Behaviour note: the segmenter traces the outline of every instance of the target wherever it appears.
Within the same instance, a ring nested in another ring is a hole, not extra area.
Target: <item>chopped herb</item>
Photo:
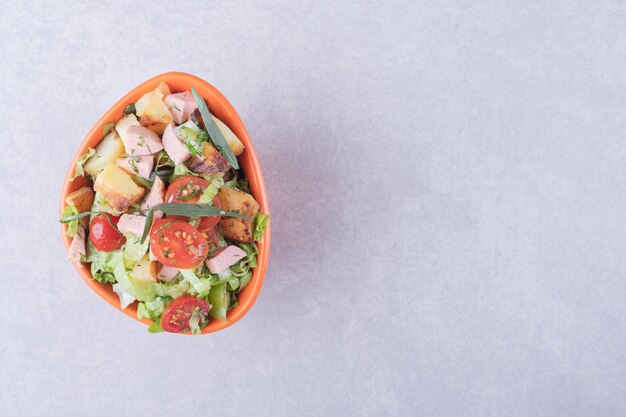
[[[182,201],[188,201],[195,197],[199,195],[203,192],[198,186],[190,182],[179,189],[177,193],[177,198]]]
[[[121,157],[125,157],[129,158],[133,160],[137,163],[141,162],[141,160],[140,156],[134,154],[134,149],[132,149],[131,152],[131,154],[122,154]]]
[[[109,223],[113,229],[120,233],[116,226],[113,222],[110,213],[98,211],[88,211],[80,213],[73,215],[64,217],[59,220],[60,223],[69,223],[74,220],[89,216],[93,214],[100,214],[104,215]]]
[[[253,219],[237,211],[229,211],[220,209],[208,204],[187,204],[165,203],[161,203],[152,207],[150,210],[159,210],[166,214],[186,216],[187,217],[196,217],[215,216],[217,215],[229,217],[240,218],[252,221]]]
[[[188,149],[191,154],[198,157],[202,157],[203,143],[207,141],[208,139],[206,132],[193,129],[188,126],[182,126],[178,127],[178,132],[183,138],[183,142]]]
[[[140,242],[142,244],[143,244],[149,232],[152,225],[154,212],[153,208],[150,208],[147,213],[146,220],[142,236]]]
[[[204,99],[199,94],[196,89],[192,86],[192,93],[197,104],[200,113],[204,122],[206,131],[211,140],[216,147],[229,164],[235,169],[239,169],[239,165],[236,157],[230,148],[221,132],[213,120],[212,120],[210,111]]]
[[[139,172],[134,158],[129,158],[129,165],[130,165],[132,169],[135,174],[139,174],[137,173]]]

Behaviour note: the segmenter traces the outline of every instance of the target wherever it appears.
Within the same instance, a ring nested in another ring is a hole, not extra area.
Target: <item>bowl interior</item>
[[[61,194],[61,211],[65,206],[65,201],[68,194],[84,185],[91,184],[89,180],[81,177],[69,182],[70,177],[74,172],[78,157],[87,151],[88,147],[94,147],[101,141],[103,128],[106,123],[120,121],[124,110],[129,104],[137,101],[141,96],[157,87],[159,83],[166,81],[173,93],[188,90],[193,86],[207,102],[211,112],[229,127],[245,145],[245,150],[239,157],[240,166],[249,180],[251,192],[260,205],[261,211],[269,215],[269,208],[263,176],[257,156],[244,124],[235,110],[225,97],[214,87],[207,82],[190,74],[172,72],[159,75],[141,84],[129,92],[105,113],[87,135],[73,159],[66,175]],[[250,309],[259,293],[265,276],[269,254],[271,230],[269,223],[262,241],[257,243],[259,249],[258,260],[258,267],[254,269],[251,282],[239,294],[239,305],[228,312],[226,323],[213,320],[203,329],[202,333],[208,333],[223,329],[235,323]],[[109,284],[102,284],[92,279],[90,270],[87,265],[82,264],[76,268],[85,282],[98,294],[110,304],[129,316],[149,325],[152,320],[136,318],[136,303],[122,310],[117,296]],[[66,249],[68,250],[72,240],[65,235],[66,225],[61,224],[61,228]]]

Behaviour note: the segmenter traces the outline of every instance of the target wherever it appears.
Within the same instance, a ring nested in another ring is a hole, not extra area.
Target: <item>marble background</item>
[[[0,0],[0,112],[2,116],[0,178],[0,416],[162,416],[181,415],[253,416],[622,416],[626,414],[626,181],[626,6],[622,1],[404,1],[72,2]],[[68,164],[91,125],[123,94],[149,77],[172,70],[194,73],[217,86],[238,109],[256,146],[265,173],[273,218],[272,255],[263,291],[251,312],[231,329],[200,338],[148,334],[145,328],[107,305],[82,282],[65,256],[57,222],[59,192]]]

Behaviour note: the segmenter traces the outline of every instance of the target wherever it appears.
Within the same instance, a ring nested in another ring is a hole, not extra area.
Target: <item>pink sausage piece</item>
[[[216,274],[221,272],[238,262],[240,260],[246,257],[246,253],[240,248],[236,246],[231,245],[216,252],[212,258],[206,261],[206,264],[210,271],[212,273]]]

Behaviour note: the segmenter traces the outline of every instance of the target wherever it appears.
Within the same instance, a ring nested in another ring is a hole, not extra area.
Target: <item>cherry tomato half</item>
[[[193,204],[197,203],[204,190],[208,187],[209,183],[203,179],[192,176],[183,176],[173,181],[168,187],[165,198],[165,202],[179,204]],[[220,220],[222,216],[210,216],[201,218],[200,230],[210,228],[216,225]],[[219,199],[216,195],[212,200],[214,206],[221,209],[222,207]],[[185,219],[184,216],[171,215],[170,218]]]
[[[97,214],[90,223],[89,232],[89,240],[98,251],[108,252],[120,249],[124,244],[126,240],[124,236],[120,233],[111,225],[107,216],[108,216],[116,227],[120,217],[111,215]]]
[[[178,297],[168,305],[162,315],[161,324],[164,331],[178,333],[189,328],[189,321],[193,313],[196,312],[200,313],[202,317],[201,324],[203,324],[208,318],[208,314],[211,306],[203,299],[199,299],[192,295],[187,294]]]
[[[166,192],[165,201],[166,203],[189,204],[197,203],[204,190],[208,187],[209,183],[203,179],[192,176],[183,176],[173,181],[168,187]]]
[[[207,256],[209,247],[206,239],[198,230],[188,223],[179,219],[166,218],[154,222],[150,234],[150,246],[153,253],[159,262],[165,265],[181,269],[190,269],[199,266]]]
[[[202,217],[198,226],[198,230],[202,231],[208,229],[212,228],[220,222],[221,216],[217,215],[218,216],[212,216]],[[221,210],[222,206],[219,199],[216,195],[213,200],[213,205]]]

